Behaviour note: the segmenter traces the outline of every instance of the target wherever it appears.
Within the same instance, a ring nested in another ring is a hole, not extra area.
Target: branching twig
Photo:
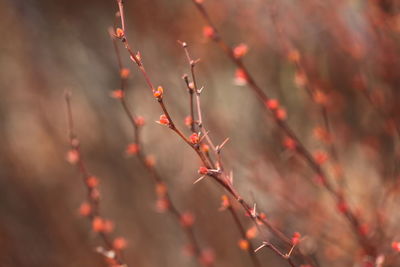
[[[204,167],[208,170],[212,170],[212,166],[208,162],[207,158],[199,148],[198,143],[193,143],[177,128],[168,111],[164,103],[162,90],[156,90],[151,81],[148,74],[145,69],[139,53],[135,53],[131,47],[127,39],[124,31],[118,28],[116,32],[116,37],[122,41],[131,58],[137,65],[142,74],[145,79],[148,86],[157,100],[163,112],[163,116],[165,117],[161,123],[166,125],[172,130],[187,144],[194,150],[199,157]],[[256,221],[258,220],[267,227],[278,237],[287,244],[289,245],[290,243],[289,239],[280,231],[273,226],[268,220],[256,212],[253,211],[251,206],[239,195],[227,178],[227,175],[221,172],[206,171],[208,172],[204,173],[211,177],[224,188],[238,201],[248,214],[253,214],[252,219]],[[122,0],[117,0],[120,9],[121,19],[122,21],[124,19],[122,6]],[[122,26],[126,24],[121,21]]]
[[[149,164],[146,154],[144,151],[144,145],[140,137],[140,133],[142,124],[141,119],[133,114],[126,102],[126,90],[125,86],[127,77],[120,75],[121,81],[121,89],[124,93],[118,98],[133,128],[133,132],[135,143],[130,145],[135,147],[132,154],[136,155],[140,162],[147,170],[156,184],[156,191],[161,205],[163,205],[166,211],[170,212],[178,222],[182,224],[182,229],[190,243],[190,249],[196,258],[201,261],[201,249],[198,241],[195,235],[191,222],[183,223],[185,216],[190,213],[184,214],[178,210],[168,191],[165,181],[152,164]],[[121,74],[123,73],[124,69],[115,36],[111,30],[110,35],[112,39],[115,49],[119,67]],[[212,266],[212,264],[208,264],[208,266]]]

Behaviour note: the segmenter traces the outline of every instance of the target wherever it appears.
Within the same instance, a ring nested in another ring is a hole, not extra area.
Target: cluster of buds
[[[282,107],[280,105],[279,101],[275,99],[268,99],[265,103],[265,105],[274,115],[277,120],[284,120],[287,118],[287,114],[286,110]]]
[[[103,233],[111,233],[114,229],[114,224],[112,221],[104,219],[98,216],[92,219],[92,229],[94,232]]]
[[[163,183],[162,182],[158,182],[156,185],[155,190],[157,196],[156,209],[157,211],[161,213],[165,212],[169,209],[170,205],[170,203],[167,196],[167,190],[168,192],[167,186]]]
[[[190,143],[194,144],[194,145],[199,143],[200,139],[199,135],[196,133],[192,133],[189,138]]]

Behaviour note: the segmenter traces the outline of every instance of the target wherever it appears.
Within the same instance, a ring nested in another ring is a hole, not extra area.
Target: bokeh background
[[[101,181],[101,212],[116,223],[116,235],[125,237],[128,241],[125,257],[130,266],[197,266],[197,262],[183,252],[187,241],[179,225],[169,214],[156,212],[154,184],[145,169],[136,158],[125,156],[125,148],[133,139],[131,127],[118,101],[109,96],[120,84],[116,57],[107,29],[115,23],[116,2],[112,0],[95,1],[2,0],[0,4],[0,117],[0,158],[0,266],[106,266],[101,255],[94,251],[102,243],[77,211],[85,196],[85,188],[78,172],[65,159],[68,148],[66,112],[63,96],[65,90],[72,91],[72,108],[85,159],[90,169]],[[329,160],[323,165],[334,183],[344,188],[352,207],[365,223],[367,235],[372,238],[385,258],[383,266],[400,266],[397,254],[391,248],[391,243],[400,239],[398,205],[399,155],[400,75],[400,4],[394,0],[312,0],[302,1],[280,0],[206,0],[205,5],[224,39],[232,46],[245,42],[250,48],[244,60],[265,92],[278,99],[287,110],[289,123],[310,151],[327,151],[333,143],[338,155],[339,162]],[[234,84],[235,67],[218,47],[202,35],[204,23],[190,0],[126,0],[127,33],[134,47],[140,51],[152,81],[165,87],[165,100],[177,124],[189,134],[183,120],[188,113],[187,93],[181,76],[189,71],[185,56],[177,40],[188,41],[193,57],[202,58],[197,68],[199,83],[205,86],[202,99],[205,124],[216,144],[230,138],[223,152],[225,166],[234,172],[234,184],[248,201],[255,202],[273,223],[290,237],[296,230],[306,237],[300,248],[319,262],[321,266],[363,266],[363,256],[349,225],[338,213],[331,198],[318,183],[310,169],[294,153],[282,146],[283,137],[252,92],[247,87]],[[199,163],[195,154],[168,129],[155,123],[161,111],[128,55],[121,49],[125,65],[131,69],[127,99],[134,112],[146,119],[143,136],[145,150],[156,158],[156,169],[162,174],[179,209],[192,211],[196,219],[194,229],[202,247],[214,249],[216,266],[251,266],[248,254],[236,245],[241,236],[228,213],[219,211],[222,190],[218,185],[207,179],[195,185]],[[284,43],[299,51],[309,85],[324,94],[332,132],[327,141],[319,107],[304,88],[304,77],[288,59]],[[264,266],[289,266],[284,261],[265,248],[257,254]],[[251,221],[240,212],[242,223],[247,228],[252,226]],[[261,243],[261,238],[253,240],[255,247]]]

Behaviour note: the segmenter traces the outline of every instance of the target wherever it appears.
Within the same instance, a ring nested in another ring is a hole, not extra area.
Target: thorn
[[[209,131],[208,131],[205,133],[204,134],[200,139],[199,141],[201,142],[207,135],[208,137]],[[199,132],[199,137],[201,134],[201,132]]]
[[[262,245],[259,246],[259,247],[254,250],[254,253],[257,253],[258,251],[266,246],[267,246],[266,242],[263,242]]]
[[[198,88],[197,94],[201,94],[202,90],[203,92],[204,86],[202,86],[199,90]]]
[[[220,152],[220,151],[230,139],[229,137],[227,138],[219,145],[217,145],[216,149],[219,154]]]
[[[176,41],[181,45],[182,45],[183,48],[186,48],[188,46],[186,42],[178,40]]]
[[[96,250],[99,254],[101,254],[107,258],[111,259],[115,259],[116,255],[115,251],[111,250],[106,250],[105,248],[101,247],[97,247]]]
[[[199,182],[205,178],[207,176],[205,175],[202,176],[192,183],[195,184]]]
[[[231,169],[230,174],[228,177],[229,177],[229,181],[232,186],[233,184],[233,172]]]
[[[256,207],[256,203],[254,203],[253,210],[252,208],[251,215],[254,219],[255,218],[257,217]]]

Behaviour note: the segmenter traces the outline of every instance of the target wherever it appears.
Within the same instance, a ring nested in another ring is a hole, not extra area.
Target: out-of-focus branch
[[[65,98],[67,109],[68,133],[70,149],[67,155],[67,160],[72,164],[76,165],[79,172],[83,179],[84,184],[87,190],[87,202],[83,203],[80,208],[80,213],[88,218],[92,226],[92,230],[97,233],[104,244],[104,248],[99,246],[96,251],[104,256],[109,264],[113,266],[127,267],[122,258],[122,249],[126,246],[126,241],[122,238],[113,239],[110,234],[113,229],[113,223],[103,218],[100,212],[100,193],[98,189],[98,179],[94,176],[90,174],[86,166],[81,150],[80,142],[75,132],[71,104],[71,92],[65,92]]]
[[[341,192],[335,189],[328,179],[326,173],[317,162],[295,133],[286,122],[283,117],[277,111],[276,107],[272,108],[268,105],[272,99],[264,92],[255,80],[245,65],[240,57],[235,56],[233,49],[222,39],[217,29],[211,19],[207,11],[204,7],[202,1],[192,0],[198,10],[211,29],[209,35],[210,38],[219,45],[241,72],[251,90],[256,94],[258,98],[263,104],[267,111],[272,114],[276,124],[287,137],[294,141],[296,153],[301,157],[318,176],[326,190],[330,193],[335,200],[342,214],[351,225],[359,243],[367,254],[375,258],[377,254],[377,249],[373,243],[360,231],[361,225],[359,219],[349,207],[347,201]]]

